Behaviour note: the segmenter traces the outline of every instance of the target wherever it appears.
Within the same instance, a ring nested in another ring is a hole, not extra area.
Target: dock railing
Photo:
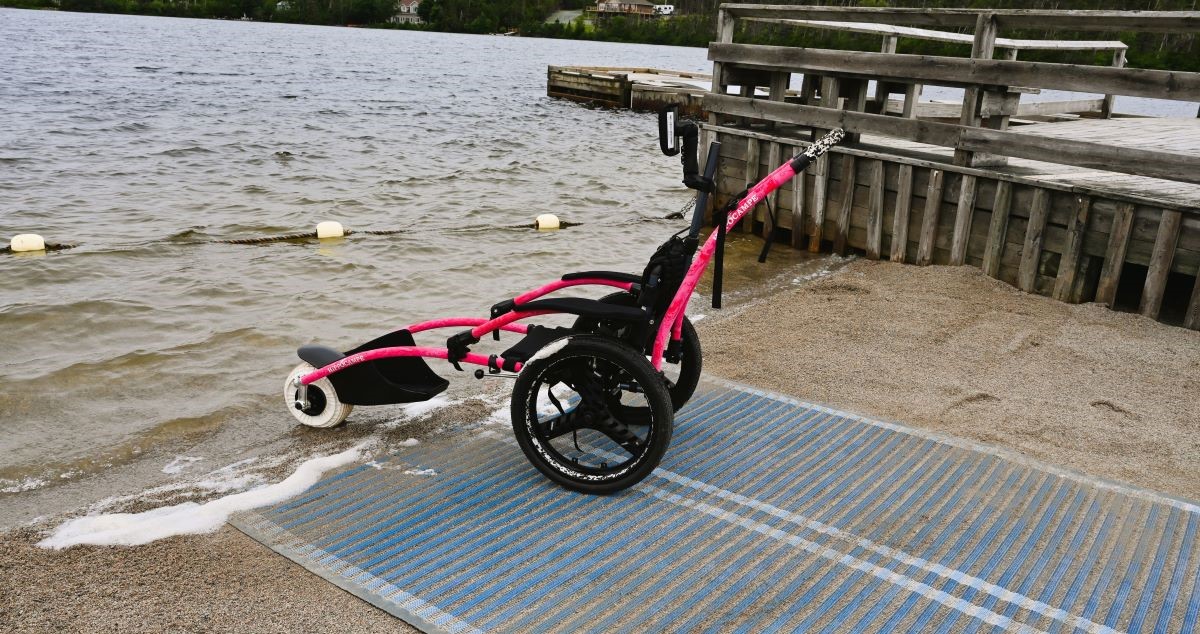
[[[1086,117],[1110,118],[1118,95],[1200,103],[1200,73],[1127,68],[1124,44],[1114,41],[1073,42],[1007,39],[1000,36],[1007,29],[1113,33],[1193,33],[1200,29],[1200,12],[923,9],[726,4],[719,8],[717,39],[709,48],[714,83],[702,103],[709,116],[706,135],[729,141],[721,154],[744,166],[744,178],[723,164],[718,196],[738,191],[788,146],[798,146],[833,127],[845,128],[850,142],[817,164],[810,188],[803,179],[792,189],[791,214],[780,220],[798,247],[807,234],[809,250],[857,248],[870,257],[919,263],[973,264],[1024,289],[1071,301],[1098,301],[1114,306],[1127,264],[1146,272],[1136,308],[1148,316],[1159,317],[1165,295],[1180,284],[1179,274],[1193,281],[1180,323],[1200,330],[1200,196],[1187,198],[1200,181],[1200,152],[1178,151],[1181,144],[1120,137],[1121,125],[1108,126],[1109,135],[1040,134],[1009,127],[1023,113],[1055,114],[1066,109],[1020,103],[1022,95],[1043,89],[1102,94],[1091,104],[1078,104]],[[882,36],[881,53],[735,43],[738,23],[745,21],[873,33]],[[1058,178],[1043,182],[1027,176],[1033,161],[1059,166],[1061,172],[1126,174],[1125,180],[1162,184],[1178,195],[1161,195],[1153,189],[1112,193]],[[913,117],[922,87],[931,85],[963,89],[956,122]],[[895,54],[898,40],[908,37],[964,42],[970,37],[971,57]],[[1019,50],[1111,50],[1111,66],[1019,60]],[[788,94],[793,73],[803,76],[799,94]],[[891,95],[904,95],[900,113],[888,107]],[[764,233],[770,229],[771,218],[759,214]],[[974,29],[971,35],[935,29]],[[949,217],[941,220],[943,202],[950,205]],[[1025,228],[1024,239],[1005,236]]]

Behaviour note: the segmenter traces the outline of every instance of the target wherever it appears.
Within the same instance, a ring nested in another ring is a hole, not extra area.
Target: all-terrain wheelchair
[[[697,151],[699,128],[694,122],[677,120],[675,108],[659,112],[659,146],[666,155],[682,154],[684,184],[698,192],[691,225],[659,246],[640,274],[605,271],[572,272],[549,284],[493,305],[488,318],[447,318],[418,323],[390,333],[345,352],[310,344],[297,350],[302,363],[290,373],[284,384],[285,405],[303,425],[331,428],[343,422],[355,406],[421,402],[442,393],[450,384],[431,369],[424,359],[444,359],[461,372],[463,364],[477,365],[476,378],[491,374],[515,378],[511,399],[511,419],[516,442],[533,465],[551,480],[570,489],[593,494],[611,493],[630,487],[649,475],[662,459],[670,443],[675,412],[690,400],[701,375],[703,348],[685,310],[702,274],[719,249],[725,235],[756,205],[844,137],[841,130],[832,131],[714,212],[717,226],[701,247],[699,235],[719,156],[719,143],[710,143],[704,175],[699,173]],[[499,341],[501,331],[524,336],[501,354],[482,355],[470,349],[489,334]],[[578,286],[606,286],[617,290],[601,298],[547,297],[556,291]],[[413,334],[444,328],[466,328],[447,338],[444,347],[417,346]],[[521,324],[526,319],[553,314],[575,315],[571,328]]]

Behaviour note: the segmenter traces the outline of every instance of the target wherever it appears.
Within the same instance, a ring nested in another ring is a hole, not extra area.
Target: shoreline
[[[698,325],[705,351],[705,373],[872,417],[1006,449],[1064,468],[1192,500],[1200,498],[1200,423],[1193,418],[1200,405],[1200,334],[1094,305],[1071,305],[1022,293],[969,267],[920,267],[856,260],[814,279],[759,286],[741,297],[739,304],[714,315],[698,302],[692,312],[710,314]],[[6,631],[95,630],[286,631],[413,632],[406,624],[322,580],[227,525],[210,534],[174,537],[136,547],[75,547],[60,551],[41,550],[34,544],[65,517],[8,530],[0,550],[0,592],[9,599],[0,606],[0,629]],[[327,454],[376,433],[392,448],[409,436],[422,438],[471,429],[461,421],[484,419],[497,404],[471,398],[383,429],[353,424],[335,439],[313,435],[293,448]],[[180,501],[165,496],[152,500],[133,497],[114,510],[138,511]],[[279,481],[294,469],[294,459],[262,471],[264,480]]]

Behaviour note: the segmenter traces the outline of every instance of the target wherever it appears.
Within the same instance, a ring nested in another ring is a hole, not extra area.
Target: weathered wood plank
[[[996,190],[989,227],[982,267],[983,272],[993,278],[998,278],[1005,245],[1012,191],[1011,183],[1004,181],[998,181]]]
[[[976,191],[976,178],[971,175],[963,175],[961,182],[960,193],[958,197],[949,264],[956,266],[965,264],[968,241],[970,234],[974,210]]]
[[[890,257],[891,261],[901,263],[905,262],[908,238],[909,220],[912,201],[913,175],[913,166],[903,163],[899,168],[896,205],[894,213]]]
[[[1184,327],[1196,330],[1200,330],[1200,271],[1198,269],[1190,303],[1184,321]]]
[[[760,140],[751,138],[748,141],[745,166],[745,187],[748,188],[759,181],[759,166]],[[743,220],[741,229],[745,233],[752,233],[754,216],[757,210],[757,207],[748,212],[747,217]]]
[[[780,144],[775,142],[770,142],[767,156],[768,170],[773,170],[781,163],[781,153],[782,149]],[[762,235],[764,239],[769,239],[774,226],[770,213],[764,213]],[[769,208],[777,214],[779,213],[779,207],[778,203],[780,190],[777,189],[768,196]]]
[[[1123,270],[1134,217],[1134,205],[1129,203],[1122,203],[1117,206],[1110,231],[1104,263],[1101,273],[1095,301],[1111,307],[1115,304],[1116,293]]]
[[[896,41],[901,37],[933,41],[971,45],[973,41],[972,34],[881,24],[871,24],[843,21],[801,20],[766,20],[758,18],[751,18],[746,21],[758,21],[846,32],[872,34],[884,36],[881,52],[896,52]],[[1001,38],[997,37],[995,47],[1006,49],[1010,59],[1016,59],[1015,53],[1020,50],[1096,51],[1109,50],[1124,50],[1128,46],[1119,40],[1097,41],[1069,40],[1036,40]]]
[[[1200,101],[1200,73],[1093,66],[1040,62],[984,59],[967,59],[937,56],[895,54],[729,43],[713,43],[709,49],[709,60],[755,68],[801,72],[835,73],[870,76],[877,79],[910,80],[956,86],[1032,86],[1082,92],[1115,94],[1184,101]]]
[[[926,202],[922,220],[916,264],[923,266],[929,265],[932,261],[933,251],[940,211],[943,187],[944,175],[943,170],[932,170],[929,177],[929,182],[926,194]]]
[[[1018,277],[1018,288],[1026,292],[1033,292],[1039,266],[1049,201],[1049,191],[1042,189],[1035,189],[1022,251]]]
[[[1127,148],[1086,141],[1038,136],[1016,132],[994,130],[881,115],[721,95],[709,95],[704,97],[704,108],[710,112],[792,123],[801,123],[823,129],[843,128],[848,132],[876,134],[935,145],[1028,159],[1200,184],[1200,156]]]
[[[1084,238],[1086,232],[1091,204],[1090,197],[1077,195],[1074,206],[1074,211],[1070,219],[1067,230],[1067,235],[1062,251],[1058,273],[1054,287],[1053,296],[1060,301],[1070,301],[1075,287]]]
[[[871,173],[869,207],[867,222],[867,241],[865,250],[868,259],[879,260],[882,249],[882,230],[885,192],[884,175],[884,166],[882,161],[872,161],[871,166]]]
[[[989,60],[993,57],[998,28],[994,13],[978,13],[970,58],[975,59],[985,59]],[[978,85],[970,85],[964,91],[964,96],[959,119],[959,125],[974,127],[979,126],[981,118],[980,109],[980,100],[983,93]],[[962,149],[955,149],[954,164],[961,165],[972,165],[973,152]],[[953,253],[951,259],[953,265],[955,257]]]
[[[1139,308],[1140,314],[1153,318],[1157,318],[1161,308],[1163,296],[1179,236],[1182,215],[1179,211],[1164,210],[1161,217]]]
[[[810,233],[809,252],[814,253],[819,253],[827,204],[830,155],[826,153],[819,158],[815,166],[813,198],[813,220]]]
[[[802,247],[805,234],[805,201],[806,177],[804,173],[800,173],[792,181],[793,188],[791,232],[791,247],[798,249]]]
[[[1055,29],[1103,32],[1135,31],[1165,33],[1193,32],[1200,29],[1200,11],[1127,11],[999,9],[989,9],[1004,29]],[[945,27],[972,27],[981,9],[952,9],[798,6],[793,5],[737,4],[721,4],[721,10],[737,18],[760,18],[774,20],[806,20],[849,21],[861,23]]]
[[[842,174],[843,198],[836,224],[836,230],[833,248],[834,253],[843,257],[847,251],[847,242],[850,226],[850,217],[853,205],[856,169],[855,156],[843,155],[844,168]]]

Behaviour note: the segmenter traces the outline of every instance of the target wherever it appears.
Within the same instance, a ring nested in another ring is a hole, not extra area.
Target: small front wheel
[[[520,447],[534,466],[551,480],[567,488],[590,494],[609,494],[628,488],[648,476],[661,460],[669,444],[673,425],[673,408],[665,382],[640,352],[614,340],[592,335],[574,335],[546,347],[559,349],[543,356],[537,355],[523,367],[514,386],[511,409],[514,433]]]
[[[308,406],[303,408],[298,405],[299,390],[296,383],[296,378],[309,374],[317,369],[307,363],[301,363],[288,375],[283,391],[285,406],[300,423],[307,426],[321,428],[332,428],[344,422],[353,409],[353,405],[341,402],[331,381],[326,377],[312,383],[307,387]]]

